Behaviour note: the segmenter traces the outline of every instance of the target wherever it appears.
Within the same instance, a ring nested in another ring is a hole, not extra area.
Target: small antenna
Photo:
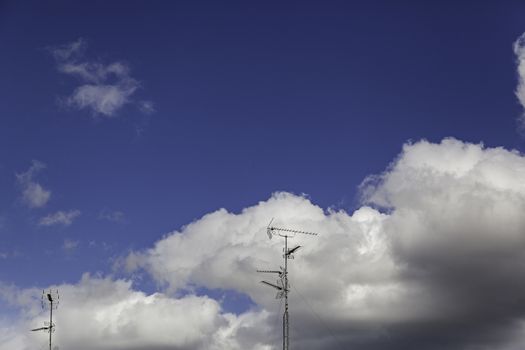
[[[59,295],[58,290],[49,289],[48,291],[43,290],[41,300],[42,309],[49,309],[50,313],[50,317],[49,321],[44,322],[44,327],[36,328],[30,331],[39,331],[43,330],[45,332],[49,333],[49,349],[52,350],[52,333],[54,333],[56,328],[53,322],[53,310],[57,310],[59,303]]]
[[[297,234],[313,235],[315,236],[319,235],[317,233],[292,229],[275,227],[271,226],[271,225],[273,221],[273,217],[272,219],[267,227],[267,234],[268,234],[270,240],[272,236],[277,235],[283,237],[287,237],[292,238]]]
[[[273,228],[272,229],[271,225],[274,219],[273,217],[267,227],[267,234],[270,240],[272,239],[273,231],[272,232]]]
[[[276,297],[276,299],[285,299],[285,309],[283,315],[283,350],[289,350],[289,326],[288,303],[288,296],[290,285],[288,281],[288,273],[287,268],[289,259],[294,259],[294,254],[303,246],[297,246],[290,249],[288,247],[288,238],[293,238],[297,234],[313,235],[317,237],[317,233],[284,228],[280,228],[272,226],[273,221],[273,217],[267,227],[267,234],[270,240],[274,236],[279,236],[284,238],[284,252],[283,256],[284,260],[284,268],[280,266],[280,270],[257,270],[257,272],[264,273],[276,273],[279,277],[276,284],[265,281],[260,282],[264,284],[278,290]]]

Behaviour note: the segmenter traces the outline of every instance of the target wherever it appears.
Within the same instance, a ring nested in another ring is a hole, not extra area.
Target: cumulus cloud
[[[357,337],[359,332],[351,332],[365,324],[389,321],[388,313],[398,312],[401,319],[412,319],[411,312],[405,312],[411,291],[396,280],[398,269],[390,255],[386,237],[382,228],[385,215],[369,207],[363,207],[351,215],[341,211],[325,211],[305,198],[287,193],[277,193],[269,200],[244,210],[239,214],[230,213],[223,209],[209,214],[158,242],[149,251],[131,253],[124,263],[128,271],[142,267],[152,275],[156,281],[172,291],[201,286],[212,289],[235,290],[246,294],[275,319],[280,319],[276,312],[279,302],[274,299],[275,291],[260,284],[258,279],[274,277],[257,275],[255,269],[276,269],[281,263],[282,240],[277,239],[269,240],[264,230],[271,217],[278,217],[277,225],[311,230],[322,233],[319,237],[297,236],[292,243],[304,246],[290,265],[292,309],[292,340],[300,349],[317,349],[334,347],[348,337]],[[280,335],[279,322],[273,322],[273,334]],[[325,327],[316,318],[316,313],[322,317]],[[278,343],[270,343],[273,349],[278,349]],[[331,328],[338,334],[332,337]],[[299,299],[300,294],[307,300]]]
[[[88,45],[82,38],[77,41],[61,46],[49,48],[56,61],[59,72],[76,78],[81,84],[74,89],[72,94],[63,101],[66,105],[73,108],[90,110],[95,117],[104,117],[109,118],[117,116],[119,111],[126,105],[134,102],[133,96],[140,87],[140,83],[130,75],[130,70],[127,64],[119,61],[107,64],[85,60],[84,53]],[[141,100],[138,104],[140,111],[149,114],[153,112],[153,106],[151,102],[147,102],[145,107],[145,102]]]
[[[134,290],[130,281],[90,276],[86,273],[78,284],[65,284],[52,287],[60,292],[60,307],[54,314],[56,329],[53,340],[60,348],[82,350],[94,349],[101,350],[127,350],[208,349],[213,350],[249,348],[259,350],[269,349],[255,343],[243,343],[244,328],[263,325],[261,329],[254,329],[262,340],[267,335],[265,326],[267,316],[265,312],[248,312],[240,316],[222,313],[218,302],[205,296],[188,295],[179,298],[171,297],[162,293],[147,294]],[[26,350],[38,348],[46,344],[47,339],[44,333],[30,332],[26,330],[42,326],[48,315],[39,311],[39,301],[41,289],[19,289],[12,286],[0,286],[0,299],[9,304],[20,309],[21,315],[16,322],[0,325],[0,343],[0,350],[10,350],[15,349]]]
[[[67,226],[71,225],[73,222],[81,213],[79,210],[72,210],[68,211],[57,211],[56,213],[50,214],[44,217],[39,220],[39,225],[44,226],[60,225]]]
[[[343,211],[326,211],[310,202],[307,198],[286,193],[276,194],[269,200],[234,214],[222,209],[211,213],[162,239],[146,251],[132,253],[124,263],[128,270],[143,268],[168,290],[179,290],[196,286],[235,290],[246,294],[267,312],[274,313],[276,303],[272,291],[257,283],[258,277],[253,272],[258,268],[274,268],[279,265],[282,242],[267,239],[264,229],[270,217],[279,218],[279,225],[321,232],[317,238],[297,236],[294,243],[304,247],[290,264],[293,332],[293,342],[301,349],[337,348],[390,349],[420,348],[429,349],[506,349],[518,339],[525,320],[525,284],[520,277],[525,271],[525,158],[518,152],[466,143],[453,139],[445,139],[439,145],[424,141],[405,145],[402,152],[385,173],[368,179],[363,186],[364,206],[350,214]]]
[[[449,139],[437,143],[424,141],[406,144],[400,154],[384,173],[368,178],[363,184],[363,206],[352,213],[323,209],[304,197],[286,193],[276,193],[269,199],[234,214],[222,208],[164,236],[149,249],[133,252],[119,263],[129,272],[144,271],[156,281],[163,293],[149,295],[133,290],[128,281],[86,277],[77,285],[70,287],[83,297],[69,297],[73,301],[101,299],[101,309],[93,302],[78,307],[89,316],[86,330],[76,326],[70,317],[63,335],[64,346],[80,348],[89,336],[111,348],[150,349],[278,349],[281,335],[279,301],[274,299],[274,291],[258,282],[273,277],[255,273],[256,269],[275,269],[282,264],[282,239],[268,240],[265,229],[270,218],[276,217],[275,225],[320,232],[318,237],[297,235],[291,243],[304,246],[290,263],[291,341],[294,347],[306,350],[321,349],[377,349],[518,350],[525,337],[525,283],[521,277],[525,272],[525,158],[517,152]],[[247,295],[257,306],[238,315],[229,314],[217,300],[193,295],[203,288],[210,290],[231,290]],[[142,315],[141,320],[151,320],[154,327],[144,329],[126,317],[132,314]],[[190,320],[181,325],[179,304],[190,305],[194,302],[200,306],[184,309]],[[24,349],[20,336],[14,335],[1,342]],[[186,332],[201,334],[180,342],[179,336]],[[34,320],[26,315],[21,320]]]
[[[31,165],[29,169],[25,172],[16,175],[17,181],[21,187],[22,193],[22,200],[28,207],[35,208],[43,207],[50,199],[51,195],[51,191],[45,189],[34,179],[37,173],[46,168],[45,164],[39,161],[33,160]]]

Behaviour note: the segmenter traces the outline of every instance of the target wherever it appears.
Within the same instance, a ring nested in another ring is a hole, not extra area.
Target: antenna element
[[[43,309],[49,309],[50,313],[50,317],[49,322],[44,322],[44,327],[36,328],[30,331],[40,331],[42,330],[49,333],[49,350],[53,349],[52,348],[52,333],[54,333],[56,328],[53,322],[53,310],[57,310],[59,303],[59,295],[58,290],[49,289],[48,291],[42,290],[41,304]]]

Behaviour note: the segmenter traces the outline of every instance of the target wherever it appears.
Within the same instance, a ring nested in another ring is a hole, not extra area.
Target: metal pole
[[[293,253],[302,246],[293,247],[289,252],[288,247],[288,237],[293,238],[297,234],[314,235],[315,237],[318,233],[295,230],[284,228],[279,228],[271,226],[273,218],[267,228],[267,232],[269,239],[276,235],[285,239],[283,259],[284,257],[284,267],[281,274],[279,271],[263,270],[258,270],[258,272],[279,273],[280,279],[277,285],[264,281],[261,282],[278,290],[277,298],[281,299],[284,292],[285,306],[283,317],[283,350],[289,350],[289,316],[288,293],[289,289],[287,265],[288,265],[287,261],[289,258],[293,258]],[[291,233],[292,233],[290,237],[287,233]],[[281,231],[286,233],[278,233]]]
[[[50,303],[50,313],[49,338],[49,350],[52,350],[52,334],[53,328],[52,317],[53,305],[53,301],[51,298]]]
[[[283,350],[289,350],[289,330],[288,307],[288,286],[287,267],[288,254],[287,242],[287,238],[289,237],[285,235],[284,262],[284,288],[285,304],[285,308],[283,316]]]

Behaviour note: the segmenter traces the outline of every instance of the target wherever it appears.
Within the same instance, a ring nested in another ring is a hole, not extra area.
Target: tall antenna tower
[[[58,290],[53,290],[49,289],[48,291],[43,290],[42,294],[41,303],[43,310],[49,309],[50,315],[49,322],[44,322],[44,327],[33,329],[30,331],[39,331],[41,330],[49,333],[49,350],[52,350],[52,335],[55,331],[55,325],[53,322],[53,310],[57,310],[59,303],[59,295]]]
[[[294,238],[296,234],[300,234],[317,236],[317,233],[296,230],[285,228],[280,228],[272,226],[273,218],[267,228],[267,234],[270,240],[274,236],[278,236],[284,238],[283,259],[284,257],[284,268],[280,266],[280,270],[257,270],[257,272],[266,273],[273,273],[277,274],[279,278],[276,284],[265,281],[260,282],[278,290],[276,297],[276,299],[280,299],[284,298],[283,329],[283,350],[289,350],[289,318],[288,295],[289,291],[288,274],[287,268],[289,259],[294,259],[294,254],[302,246],[296,246],[292,248],[288,248],[288,238]]]

